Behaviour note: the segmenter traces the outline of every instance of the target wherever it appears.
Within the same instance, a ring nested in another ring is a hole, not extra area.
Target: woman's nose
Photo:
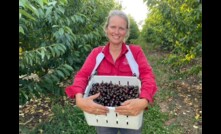
[[[119,29],[117,27],[114,32],[116,34],[120,33],[119,32]]]

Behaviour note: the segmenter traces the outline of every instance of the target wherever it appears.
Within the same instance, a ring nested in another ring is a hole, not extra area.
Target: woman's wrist
[[[149,100],[148,100],[145,98],[139,98],[144,101],[144,109],[147,109],[148,108]]]
[[[76,99],[84,97],[83,96],[83,94],[82,93],[78,93],[75,95]]]
[[[78,93],[75,95],[76,101],[76,105],[79,106],[80,101],[83,97],[83,94],[82,93]]]

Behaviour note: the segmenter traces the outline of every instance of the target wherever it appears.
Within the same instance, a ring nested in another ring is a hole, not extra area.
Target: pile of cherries
[[[131,99],[138,98],[139,96],[139,87],[137,86],[131,85],[130,86],[128,81],[127,84],[128,85],[120,85],[120,81],[119,80],[119,84],[113,84],[111,80],[108,84],[108,82],[103,82],[103,81],[100,83],[93,83],[88,96],[94,95],[95,94],[99,92],[100,92],[100,96],[98,98],[94,99],[95,102],[104,106],[114,107],[119,106],[125,101]]]

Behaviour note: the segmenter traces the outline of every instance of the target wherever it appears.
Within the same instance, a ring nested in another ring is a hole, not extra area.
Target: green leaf
[[[64,34],[64,29],[62,28],[59,29],[59,34],[62,35]]]
[[[65,11],[65,9],[63,7],[59,6],[58,5],[58,9],[63,15]]]
[[[56,71],[59,77],[64,78],[65,76],[63,72],[59,70]]]
[[[51,6],[47,8],[46,12],[45,17],[48,17],[49,14],[50,16],[52,12],[52,8],[54,7]]]
[[[31,93],[33,91],[33,87],[29,85],[28,84],[28,88]]]
[[[47,6],[48,3],[48,0],[43,0],[43,4],[44,2]]]
[[[23,90],[19,90],[25,98],[27,101],[29,97],[28,96]]]
[[[59,3],[60,1],[61,5],[67,4],[68,3],[67,0],[60,0]]]
[[[48,60],[49,60],[51,56],[50,57],[50,53],[46,53],[46,56]]]
[[[53,82],[49,77],[50,76],[45,76],[44,78],[45,82],[49,83],[50,84],[54,83]]]
[[[28,6],[26,7],[31,10],[38,18],[39,16],[39,14],[36,8],[29,3],[24,6]]]
[[[70,71],[73,71],[73,68],[67,64],[64,64],[64,67]]]
[[[30,58],[29,63],[31,66],[33,65],[33,61],[31,57],[28,58]]]
[[[41,59],[44,60],[45,55],[45,51],[44,48],[45,50],[44,46],[41,50]]]
[[[24,7],[25,3],[25,1],[23,0],[19,0],[19,7]]]
[[[61,68],[62,72],[67,76],[71,75],[70,74],[68,70],[64,68]]]
[[[52,47],[50,45],[49,48],[51,52],[53,57],[55,57],[55,53]]]
[[[61,44],[60,46],[63,50],[65,53],[66,49],[65,45]]]
[[[80,57],[80,53],[81,52],[77,51],[73,54],[77,57]]]
[[[66,18],[67,24],[69,26],[71,24],[69,18]]]
[[[71,16],[71,21],[72,19],[73,23],[76,23],[76,16]]]
[[[23,29],[20,25],[19,27],[19,32],[23,34],[25,34]]]
[[[43,0],[36,0],[36,1],[41,7],[42,9],[43,7]]]
[[[21,63],[19,63],[19,68],[21,68],[23,70],[25,67],[25,65]]]
[[[64,28],[66,32],[67,31],[68,33],[72,33],[72,29],[71,31],[70,27],[65,26]]]
[[[55,52],[57,57],[60,56],[60,52],[57,46],[55,48],[54,46],[54,50]]]
[[[40,59],[41,55],[41,54],[39,50],[36,50],[35,53],[36,53],[35,56],[35,62],[39,64],[43,61]]]
[[[63,44],[59,45],[58,44],[58,48],[61,52],[62,50],[62,53],[65,53],[65,50],[63,46],[62,48]]]
[[[36,84],[36,89],[41,92],[44,90],[38,85],[40,84]]]
[[[50,5],[55,6],[57,2],[58,1],[51,1],[53,2],[49,2],[48,5]]]
[[[38,11],[40,17],[43,18],[44,17],[44,13],[43,9],[39,8]]]
[[[59,78],[54,75],[52,75],[50,76],[55,83],[59,82]]]
[[[36,19],[30,15],[30,14],[25,11],[21,9],[19,9],[19,13],[20,13],[28,18],[33,20],[36,21]]]
[[[60,25],[54,25],[51,27],[56,28],[60,27],[58,26]]]
[[[29,58],[26,54],[24,57],[24,62],[27,64],[29,64]]]

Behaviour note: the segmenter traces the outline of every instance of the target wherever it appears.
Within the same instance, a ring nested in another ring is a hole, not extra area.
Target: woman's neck
[[[110,43],[109,50],[111,52],[121,52],[122,46],[122,44],[117,45],[111,44]]]
[[[113,59],[114,63],[115,63],[115,62],[119,56],[121,52],[122,46],[122,44],[118,45],[116,45],[110,44],[109,49],[109,51]]]

